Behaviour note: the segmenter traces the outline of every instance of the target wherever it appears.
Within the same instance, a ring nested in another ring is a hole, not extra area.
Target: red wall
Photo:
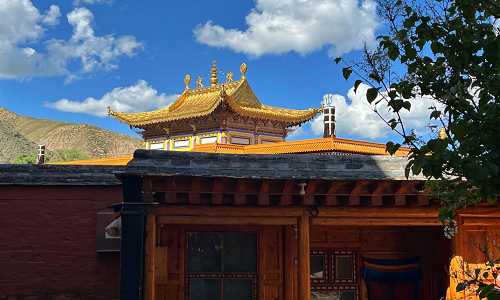
[[[0,298],[16,299],[117,299],[119,288],[119,253],[96,253],[96,226],[98,209],[123,201],[122,186],[26,186],[14,185],[12,186],[0,186]]]

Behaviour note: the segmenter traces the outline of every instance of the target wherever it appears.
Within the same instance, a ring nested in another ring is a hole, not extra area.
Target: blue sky
[[[150,110],[168,106],[184,88],[184,78],[187,73],[193,78],[190,86],[195,87],[195,78],[207,76],[204,82],[207,86],[212,60],[216,60],[219,71],[226,72],[233,71],[236,79],[240,77],[239,67],[244,61],[248,67],[246,77],[262,103],[285,108],[304,109],[320,106],[324,94],[335,94],[338,137],[383,142],[396,138],[363,101],[363,86],[356,95],[350,90],[355,79],[346,82],[342,76],[341,67],[332,61],[341,54],[346,60],[359,59],[363,44],[374,45],[376,36],[384,31],[384,25],[377,19],[374,1],[332,0],[148,1],[66,0],[0,0],[0,105],[20,115],[79,123],[87,123],[118,132],[134,135],[128,126],[106,116],[106,105],[116,110],[130,112]],[[320,137],[320,118],[297,129],[290,139],[303,139]],[[428,118],[426,101],[408,117],[408,125],[422,131]]]

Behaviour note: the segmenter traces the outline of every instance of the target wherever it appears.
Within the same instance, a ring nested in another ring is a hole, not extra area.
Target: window
[[[213,143],[217,142],[217,136],[215,135],[213,136],[211,136],[201,137],[199,141],[201,141],[198,143],[203,144]]]
[[[153,150],[154,149],[160,150],[164,150],[164,142],[162,141],[160,142],[150,142],[149,145],[149,149]]]
[[[230,300],[234,299],[251,300],[257,300],[257,233],[223,233],[199,232],[197,233],[187,233],[187,240],[186,294],[190,300]]]
[[[248,137],[235,136],[231,136],[230,138],[230,142],[231,144],[242,145],[250,145],[251,143],[251,139]]]
[[[329,249],[327,250],[312,250],[310,254],[311,282],[311,300],[359,300],[359,285],[357,265],[357,250],[339,250]]]
[[[173,148],[180,148],[189,147],[190,145],[190,140],[188,139],[182,139],[180,140],[174,140],[173,144]]]

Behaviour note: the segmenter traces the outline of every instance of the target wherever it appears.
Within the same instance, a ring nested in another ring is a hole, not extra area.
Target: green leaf
[[[459,292],[465,290],[466,286],[466,283],[461,282],[457,284],[456,288],[456,292]]]
[[[346,67],[342,69],[343,76],[347,81],[350,76],[352,72],[352,69],[350,67]]]
[[[404,101],[402,107],[409,111],[410,111],[411,107],[411,103],[408,101]]]
[[[337,65],[342,59],[341,57],[337,57],[334,61]]]
[[[366,97],[368,102],[371,103],[377,98],[378,94],[378,89],[376,88],[369,88],[366,93]]]
[[[362,80],[359,80],[359,79],[355,81],[354,86],[354,93],[356,93],[359,85],[362,83]]]
[[[432,42],[431,45],[431,49],[434,54],[435,54],[439,53],[441,46],[442,45],[438,42]]]
[[[432,111],[430,115],[430,119],[434,119],[433,118],[437,120],[440,117],[441,113],[440,111],[435,110],[433,111]]]
[[[386,143],[386,151],[391,155],[392,155],[402,146],[399,143],[395,144],[392,142],[390,141]]]

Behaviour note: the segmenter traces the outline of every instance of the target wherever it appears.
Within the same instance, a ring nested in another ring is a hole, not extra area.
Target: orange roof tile
[[[133,156],[126,156],[122,157],[115,157],[107,158],[93,159],[83,160],[73,161],[61,162],[49,163],[47,164],[66,165],[126,165],[131,159],[132,161]]]
[[[338,138],[324,138],[274,143],[244,146],[240,145],[212,143],[200,145],[196,145],[190,151],[194,152],[217,153],[240,154],[307,154],[336,152],[365,155],[389,155],[385,150],[385,144],[360,141]],[[118,157],[86,160],[52,163],[50,164],[96,165],[125,165],[134,157],[130,156]],[[398,156],[407,156],[410,150],[408,147],[401,147],[395,155]]]
[[[359,141],[333,137],[335,138],[324,138],[305,140],[264,144],[244,146],[225,144],[217,144],[217,143],[201,145],[197,145],[190,151],[197,152],[226,153],[251,154],[299,154],[329,152],[336,152],[357,154],[366,155],[389,155],[386,151],[386,144]],[[410,150],[408,147],[401,147],[395,155],[398,156],[407,156]]]

